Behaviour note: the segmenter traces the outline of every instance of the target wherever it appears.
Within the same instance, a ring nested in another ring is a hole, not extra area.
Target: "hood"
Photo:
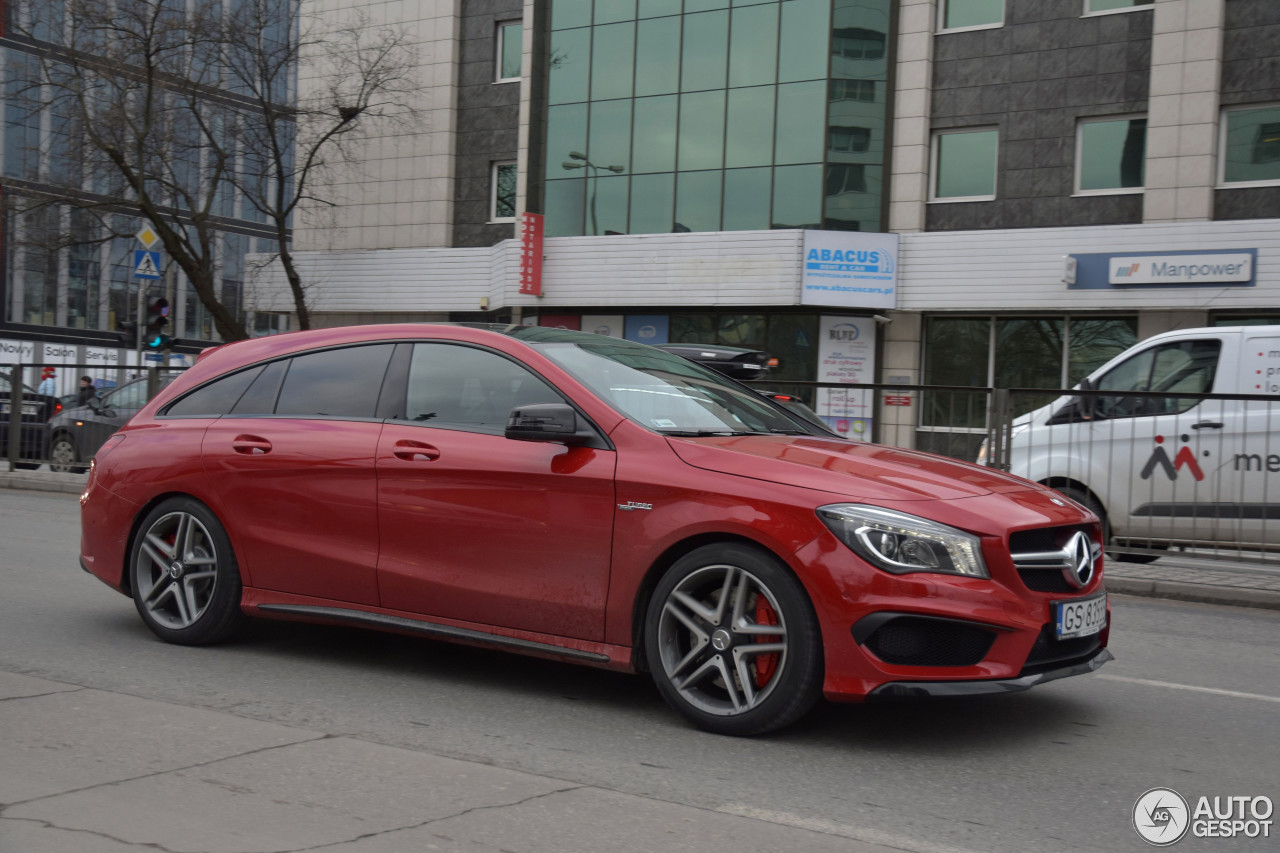
[[[856,500],[889,501],[953,500],[991,494],[1045,489],[1028,481],[998,471],[943,457],[891,447],[811,437],[750,435],[667,439],[676,454],[688,465],[706,470],[833,493]]]

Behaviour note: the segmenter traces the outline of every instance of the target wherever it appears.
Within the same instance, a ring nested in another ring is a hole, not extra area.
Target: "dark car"
[[[143,377],[129,382],[91,399],[88,405],[65,409],[49,422],[49,461],[51,471],[83,473],[94,455],[109,436],[122,426],[148,402],[147,379]],[[169,383],[175,374],[165,374],[160,377],[160,388]]]
[[[1009,692],[1096,669],[1111,657],[1099,518],[1044,486],[957,460],[813,434],[759,394],[687,359],[616,338],[540,327],[403,324],[344,327],[263,337],[211,348],[110,438],[95,456],[81,500],[81,565],[133,601],[144,623],[165,641],[196,646],[232,637],[247,616],[359,626],[508,650],[619,670],[648,670],[665,700],[695,724],[724,734],[753,735],[794,722],[822,696],[838,701]]]
[[[752,349],[692,343],[658,345],[658,349],[682,356],[731,378],[741,380],[754,380],[766,377],[772,360],[767,352]],[[756,388],[757,392],[781,406],[824,434],[836,435],[827,423],[797,396]]]
[[[22,395],[22,405],[20,440],[18,459],[27,461],[15,461],[15,467],[26,469],[38,468],[45,456],[49,434],[49,420],[62,410],[62,406],[57,397],[41,394],[24,385]],[[10,418],[10,378],[6,375],[0,375],[0,458],[7,458],[9,450]]]

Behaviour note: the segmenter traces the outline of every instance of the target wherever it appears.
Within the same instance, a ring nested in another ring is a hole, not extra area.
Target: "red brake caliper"
[[[767,685],[777,670],[779,656],[777,652],[755,655],[756,677],[757,687],[762,688]],[[758,625],[778,625],[779,621],[777,614],[765,596],[757,594],[755,618]],[[755,640],[759,643],[769,643],[777,638],[764,635],[756,635]]]

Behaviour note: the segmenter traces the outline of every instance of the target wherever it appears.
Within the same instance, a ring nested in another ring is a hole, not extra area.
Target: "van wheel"
[[[645,649],[656,685],[668,704],[700,728],[720,734],[743,736],[759,734],[785,726],[802,716],[820,697],[823,672],[823,656],[816,616],[803,586],[775,557],[759,549],[739,544],[716,544],[696,549],[675,563],[661,579],[648,606],[645,622]]]
[[[1102,520],[1104,544],[1109,555],[1113,559],[1119,562],[1142,564],[1150,563],[1158,559],[1160,555],[1146,554],[1138,554],[1113,551],[1111,544],[1112,537],[1110,523],[1105,511],[1096,498],[1091,493],[1074,486],[1053,487],[1062,494],[1081,504],[1096,514]]]

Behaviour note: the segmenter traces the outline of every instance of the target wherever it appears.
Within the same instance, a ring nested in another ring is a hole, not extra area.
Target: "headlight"
[[[881,569],[896,574],[933,572],[985,578],[989,575],[981,554],[980,540],[974,535],[930,520],[891,510],[856,504],[835,504],[818,508],[817,515],[835,535],[861,557]]]

